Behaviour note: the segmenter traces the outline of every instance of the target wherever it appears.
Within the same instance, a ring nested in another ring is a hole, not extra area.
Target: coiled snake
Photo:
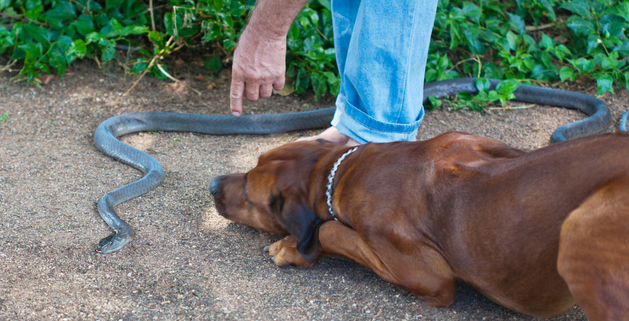
[[[146,193],[158,186],[164,176],[163,168],[155,158],[147,154],[121,142],[118,137],[132,133],[148,131],[167,131],[190,132],[219,135],[236,134],[269,134],[300,130],[322,128],[328,126],[334,113],[334,107],[312,111],[277,114],[245,115],[239,117],[227,116],[215,116],[154,112],[125,114],[109,118],[101,123],[96,130],[94,137],[96,147],[104,153],[143,172],[144,176],[138,180],[104,195],[98,203],[98,209],[102,218],[116,232],[101,240],[97,248],[98,253],[109,253],[122,248],[135,234],[134,229],[117,215],[114,209],[116,205]],[[527,85],[521,85],[514,93],[517,101],[576,109],[588,114],[588,118],[564,125],[555,130],[550,139],[552,143],[598,133],[607,129],[613,120],[606,105],[597,98],[581,93],[551,89]],[[477,92],[474,78],[464,78],[429,83],[424,86],[424,104],[429,96],[443,97],[460,92]],[[492,89],[501,81],[491,80]]]

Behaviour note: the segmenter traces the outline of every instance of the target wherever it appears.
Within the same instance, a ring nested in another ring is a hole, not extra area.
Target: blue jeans
[[[422,102],[425,69],[431,34],[434,22],[438,0],[396,0],[392,1],[372,0],[332,0],[332,12],[336,55],[341,81],[341,89],[336,101],[336,112],[331,124],[341,133],[354,139],[360,143],[373,142],[386,142],[415,139],[424,114]]]

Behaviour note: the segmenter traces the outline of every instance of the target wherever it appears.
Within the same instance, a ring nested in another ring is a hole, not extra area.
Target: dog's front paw
[[[305,260],[296,248],[297,242],[292,236],[287,236],[287,237],[268,246],[264,250],[269,252],[271,259],[275,265],[279,266],[283,266],[289,264],[307,267],[312,265],[312,262]]]

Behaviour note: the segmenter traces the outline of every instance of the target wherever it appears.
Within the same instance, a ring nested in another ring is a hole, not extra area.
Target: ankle
[[[298,139],[298,141],[306,141],[320,139],[326,140],[340,145],[351,146],[356,146],[361,145],[357,141],[349,137],[338,132],[338,130],[334,127],[330,127],[319,134],[314,136],[303,138]]]

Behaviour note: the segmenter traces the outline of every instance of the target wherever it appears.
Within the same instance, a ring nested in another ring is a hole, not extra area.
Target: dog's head
[[[318,247],[318,228],[323,222],[308,205],[308,187],[311,173],[320,157],[337,145],[319,140],[320,141],[297,142],[291,143],[274,149],[260,156],[257,166],[249,172],[232,174],[215,177],[211,182],[209,188],[214,198],[216,207],[220,215],[237,223],[244,224],[273,234],[284,235],[290,234],[298,241],[297,250],[308,260],[313,259]]]

